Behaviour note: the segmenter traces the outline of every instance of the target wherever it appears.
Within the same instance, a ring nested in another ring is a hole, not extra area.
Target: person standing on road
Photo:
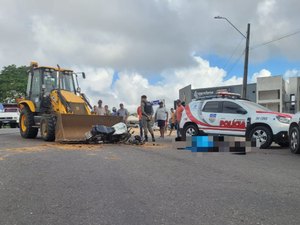
[[[105,105],[104,110],[105,108],[105,114],[106,116],[110,116],[111,114],[110,110],[109,109],[108,105]]]
[[[164,103],[161,101],[159,104],[159,108],[157,108],[155,115],[155,121],[157,121],[158,126],[160,129],[160,138],[164,138],[165,128],[166,125],[168,120],[168,113],[165,107],[164,108]]]
[[[125,108],[124,107],[123,103],[120,103],[120,108],[117,112],[117,116],[119,116],[123,118],[123,122],[126,123],[127,123],[127,119],[129,115],[129,113],[127,109]]]
[[[183,109],[184,111],[184,106],[182,105],[181,100],[178,99],[176,102],[177,106],[176,111],[176,125],[177,133],[177,137],[180,137],[181,136],[179,128],[180,123],[182,115]]]
[[[137,109],[137,113],[139,121],[140,136],[142,139],[143,137],[143,133],[142,118],[142,112],[141,107],[140,105]]]
[[[117,116],[117,110],[115,106],[114,108],[113,106],[111,115],[113,116]]]
[[[95,105],[94,104],[92,112],[93,114],[97,114],[97,106]]]
[[[172,133],[175,128],[176,118],[175,113],[173,108],[171,108],[171,114],[170,118],[171,116],[170,121],[170,132],[168,136],[171,136]]]
[[[141,101],[142,119],[142,125],[144,129],[144,133],[145,141],[146,143],[148,140],[148,129],[152,137],[152,141],[155,142],[155,139],[154,134],[152,129],[153,123],[153,107],[151,103],[147,101],[147,97],[148,96],[145,95],[141,96]]]
[[[102,105],[102,100],[99,100],[98,103],[98,107],[96,109],[96,113],[97,115],[101,115],[101,116],[105,115],[105,110],[103,106]]]

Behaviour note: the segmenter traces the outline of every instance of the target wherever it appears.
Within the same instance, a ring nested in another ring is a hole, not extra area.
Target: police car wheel
[[[260,148],[264,149],[269,147],[272,143],[272,134],[271,130],[267,127],[263,126],[256,126],[258,127],[254,127],[250,132],[250,135],[249,135],[251,139],[259,142],[260,144]]]
[[[185,127],[184,128],[183,133],[183,137],[185,138],[189,136],[194,136],[198,135],[199,131],[198,127],[196,127],[198,126],[194,124],[190,124]]]
[[[296,154],[300,154],[300,150],[299,146],[300,142],[300,136],[299,138],[300,132],[299,127],[295,126],[291,129],[289,138],[290,142],[290,149],[292,153]]]

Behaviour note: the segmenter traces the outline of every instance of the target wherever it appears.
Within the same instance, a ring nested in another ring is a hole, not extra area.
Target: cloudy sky
[[[240,84],[242,81],[245,39],[224,20],[215,20],[214,16],[225,16],[245,34],[247,23],[251,24],[249,75],[249,82],[253,82],[260,76],[282,75],[286,77],[298,75],[300,70],[300,37],[298,21],[300,21],[300,2],[296,0],[152,0],[56,0],[49,1],[26,0],[0,0],[1,5],[0,10],[0,67],[11,64],[28,65],[33,59],[43,65],[53,66],[58,64],[62,67],[73,68],[77,71],[86,71],[87,79],[82,82],[82,89],[90,98],[93,104],[100,98],[111,107],[123,102],[127,108],[134,111],[141,95],[146,94],[152,99],[166,99],[169,107],[178,96],[178,89],[190,84],[195,88],[235,84]],[[296,32],[296,34],[266,45],[261,44]]]

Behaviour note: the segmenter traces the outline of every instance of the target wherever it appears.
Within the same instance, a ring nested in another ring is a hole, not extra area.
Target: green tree
[[[16,98],[21,96],[25,96],[27,84],[28,74],[27,72],[29,68],[25,66],[22,66],[18,67],[15,65],[8,65],[10,66],[5,66],[0,73],[0,102],[14,102]]]

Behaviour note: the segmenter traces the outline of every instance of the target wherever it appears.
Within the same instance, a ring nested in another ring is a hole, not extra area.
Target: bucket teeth
[[[112,126],[117,123],[122,121],[122,117],[110,116],[88,115],[61,114],[57,114],[56,130],[55,137],[55,141],[60,142],[83,142],[86,140],[85,133],[91,130],[93,125],[99,125]]]

